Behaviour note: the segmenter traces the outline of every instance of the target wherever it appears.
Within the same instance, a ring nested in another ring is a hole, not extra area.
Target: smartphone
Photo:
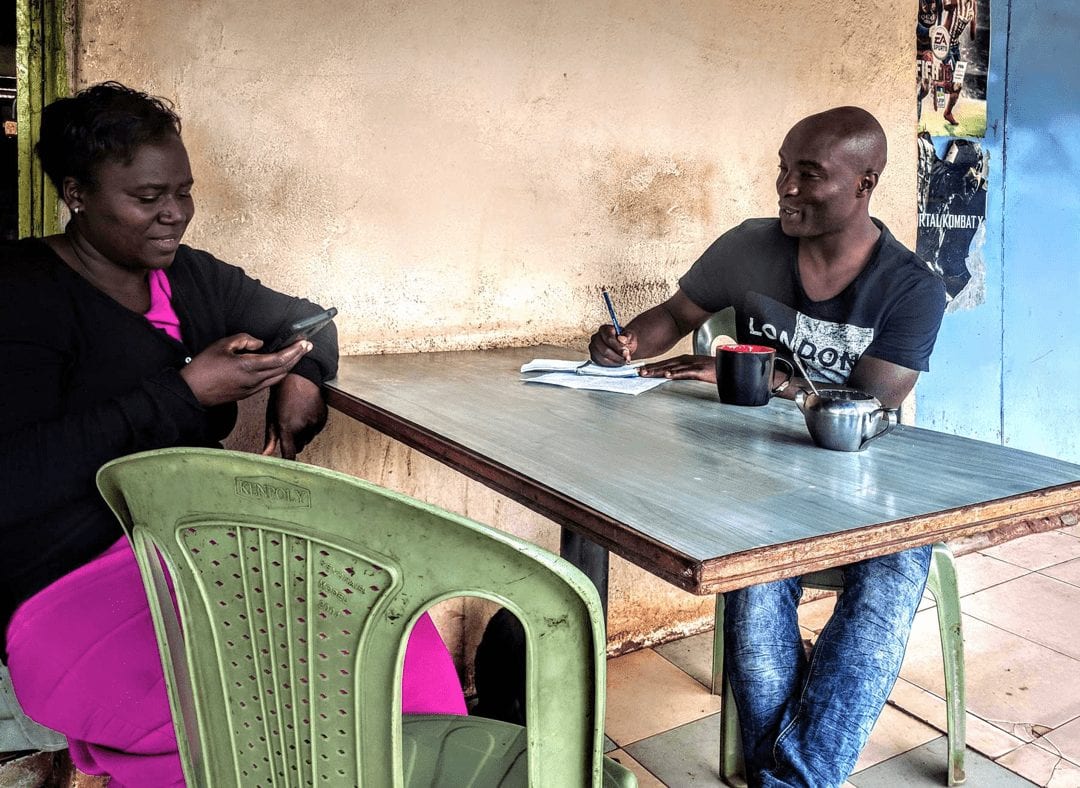
[[[269,347],[259,352],[270,353],[276,352],[303,339],[309,339],[331,322],[337,313],[337,308],[331,307],[315,315],[298,320],[291,324],[283,337],[270,343]]]

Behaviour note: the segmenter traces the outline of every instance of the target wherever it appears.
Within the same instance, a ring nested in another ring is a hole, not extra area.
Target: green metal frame
[[[59,199],[34,154],[34,147],[38,139],[42,109],[49,103],[69,93],[67,33],[71,27],[65,0],[16,0],[16,18],[17,28],[16,55],[18,142],[19,174],[19,233],[21,237],[48,235],[60,231]]]

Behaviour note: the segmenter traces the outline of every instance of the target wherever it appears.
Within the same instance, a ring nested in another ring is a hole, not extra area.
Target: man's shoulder
[[[940,275],[932,269],[930,265],[895,237],[883,223],[876,221],[882,231],[882,240],[878,255],[878,265],[887,271],[891,271],[930,282],[938,282],[945,286]]]
[[[709,252],[716,254],[732,253],[739,254],[744,251],[753,251],[755,258],[771,249],[787,248],[791,246],[793,240],[784,234],[777,218],[750,218],[731,228],[717,238],[711,246]]]
[[[772,240],[785,237],[780,226],[779,219],[770,217],[747,218],[724,234],[744,237],[750,240]]]

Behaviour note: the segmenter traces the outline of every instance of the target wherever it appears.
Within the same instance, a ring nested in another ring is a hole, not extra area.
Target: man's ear
[[[879,178],[879,173],[872,171],[866,171],[860,178],[857,190],[857,197],[869,197],[872,193],[878,182]]]

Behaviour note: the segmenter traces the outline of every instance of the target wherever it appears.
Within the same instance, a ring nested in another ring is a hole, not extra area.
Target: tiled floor
[[[967,743],[967,785],[976,788],[1041,785],[1053,788],[1080,788],[1080,525],[1028,537],[958,558],[966,653]],[[607,732],[613,748],[609,754],[635,770],[643,787],[717,785],[719,700],[706,690],[710,662],[711,632],[608,660]],[[928,598],[918,614],[901,676],[848,785],[858,788],[945,786],[945,755],[943,681],[936,615]],[[834,602],[831,597],[803,604],[800,619],[810,638],[820,630]]]

